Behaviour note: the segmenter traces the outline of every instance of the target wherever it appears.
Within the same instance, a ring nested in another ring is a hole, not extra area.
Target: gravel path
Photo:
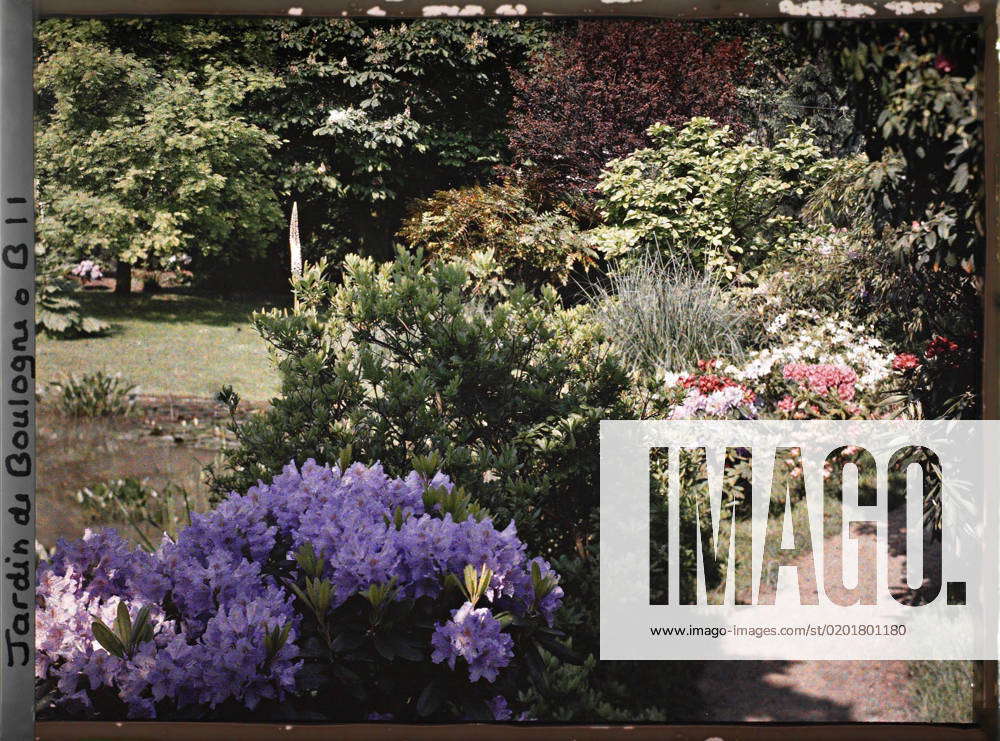
[[[841,721],[872,722],[913,721],[915,716],[909,701],[907,690],[908,676],[906,661],[721,661],[707,662],[698,686],[706,707],[706,720],[717,721],[829,722]],[[889,560],[890,590],[905,590],[905,559],[900,553],[900,545],[905,543],[905,508],[896,508],[889,515]],[[825,539],[824,548],[833,550],[838,561],[842,546],[840,534]],[[940,559],[940,547],[925,539],[925,557]],[[859,542],[859,547],[874,546],[875,532],[864,532],[860,537],[871,542]]]

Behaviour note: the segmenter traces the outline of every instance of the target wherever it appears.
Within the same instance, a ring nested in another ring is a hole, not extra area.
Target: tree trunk
[[[116,283],[115,290],[115,294],[120,295],[131,295],[132,271],[132,265],[119,259],[116,264],[115,277]]]

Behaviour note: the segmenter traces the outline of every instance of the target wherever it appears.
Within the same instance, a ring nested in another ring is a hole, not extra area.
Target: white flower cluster
[[[815,315],[804,310],[777,315],[764,329],[770,337],[787,338],[782,344],[753,353],[740,368],[730,364],[723,372],[734,379],[742,381],[754,381],[767,375],[776,367],[781,367],[788,363],[815,363],[845,365],[853,369],[858,375],[858,388],[865,390],[872,390],[890,376],[894,353],[888,351],[881,341],[872,336],[869,327],[831,318],[817,324]]]

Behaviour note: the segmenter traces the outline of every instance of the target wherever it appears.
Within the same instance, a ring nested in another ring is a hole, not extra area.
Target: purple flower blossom
[[[497,695],[487,702],[495,721],[509,721],[512,717],[512,713],[505,698],[501,695]]]
[[[706,394],[701,392],[698,388],[691,388],[682,402],[674,407],[670,413],[670,419],[692,419],[702,416],[719,418],[728,416],[736,412],[751,418],[756,416],[752,406],[746,402],[746,390],[742,387],[737,385],[724,387]]]
[[[513,657],[513,640],[510,635],[502,632],[500,623],[494,618],[488,608],[474,608],[471,602],[466,602],[457,610],[453,610],[451,620],[437,625],[431,640],[433,649],[432,662],[439,663],[446,661],[451,669],[455,668],[456,660],[462,657],[468,664],[470,681],[474,682],[483,677],[489,682],[495,681],[498,671],[508,665]]]

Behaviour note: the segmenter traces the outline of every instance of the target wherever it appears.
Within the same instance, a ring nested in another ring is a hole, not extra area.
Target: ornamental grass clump
[[[510,719],[515,698],[530,680],[542,685],[540,648],[569,661],[574,658],[551,625],[563,597],[558,576],[542,558],[529,558],[512,522],[502,529],[440,470],[433,456],[414,460],[415,470],[404,478],[390,479],[379,466],[290,464],[269,484],[259,483],[244,494],[233,493],[212,512],[193,515],[191,525],[150,553],[132,547],[113,530],[87,531],[82,541],[60,542],[52,559],[39,566],[36,673],[41,717],[208,719],[237,718],[319,720]]]
[[[646,252],[609,273],[608,284],[592,288],[590,297],[597,321],[618,349],[623,359],[635,369],[647,372],[664,371],[685,371],[696,366],[698,360],[718,357],[741,358],[749,321],[747,314],[730,299],[725,288],[711,273],[694,267],[682,258],[664,256],[656,252]]]

